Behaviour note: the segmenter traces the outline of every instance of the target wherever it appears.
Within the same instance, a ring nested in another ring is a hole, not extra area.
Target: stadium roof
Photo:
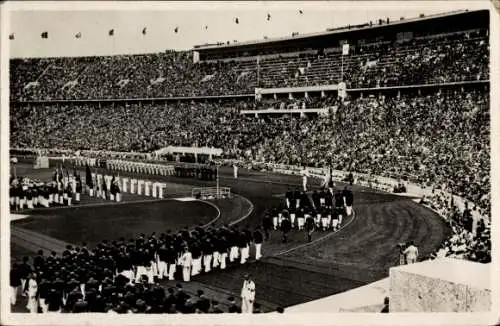
[[[299,40],[304,40],[313,37],[317,37],[333,35],[348,32],[359,31],[386,27],[391,26],[409,24],[439,18],[443,18],[467,14],[477,13],[486,10],[476,10],[474,11],[464,10],[450,12],[407,19],[399,20],[381,24],[381,25],[373,23],[371,27],[369,23],[357,25],[339,27],[320,32],[291,36],[239,42],[227,44],[228,43],[212,44],[196,45],[193,47],[193,51],[199,51],[223,49],[225,50],[232,49],[236,49],[248,46],[269,45],[275,43]]]

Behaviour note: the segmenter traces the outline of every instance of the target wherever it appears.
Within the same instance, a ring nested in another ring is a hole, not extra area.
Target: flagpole
[[[260,87],[260,57],[258,54],[257,59],[257,87]]]
[[[342,51],[341,66],[341,71],[340,82],[344,81],[343,80],[343,67],[344,59],[343,61],[344,57],[344,53]]]

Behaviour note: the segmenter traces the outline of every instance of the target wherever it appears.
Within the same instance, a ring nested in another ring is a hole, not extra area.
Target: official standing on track
[[[307,184],[308,180],[309,172],[306,167],[301,171],[302,177],[302,181],[303,191],[306,192],[307,192]]]
[[[242,289],[241,293],[242,305],[242,313],[253,313],[253,306],[255,298],[255,284],[251,278],[251,274],[245,274],[245,278]]]
[[[418,248],[415,246],[413,241],[410,241],[409,246],[405,249],[404,253],[406,256],[406,258],[407,264],[411,264],[416,262],[418,257]]]
[[[239,169],[237,164],[235,164],[237,163],[233,164],[233,169],[234,179],[238,179],[238,169]]]

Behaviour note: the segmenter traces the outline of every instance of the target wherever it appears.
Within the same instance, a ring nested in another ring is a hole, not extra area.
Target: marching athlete
[[[262,257],[261,251],[263,240],[263,235],[262,235],[260,226],[257,226],[256,229],[253,234],[253,238],[255,246],[255,259],[258,260]]]
[[[312,241],[312,235],[314,231],[314,220],[312,216],[310,216],[306,218],[305,224],[305,228],[307,235],[308,239],[308,243]]]
[[[281,222],[282,240],[283,243],[287,243],[288,241],[288,234],[291,230],[292,227],[291,224],[290,220],[288,218],[284,218],[282,222]]]
[[[342,224],[342,221],[344,213],[345,207],[344,198],[341,191],[340,193],[340,190],[336,192],[334,196],[335,205],[335,209],[334,213],[336,217],[337,216],[339,220],[339,225]]]

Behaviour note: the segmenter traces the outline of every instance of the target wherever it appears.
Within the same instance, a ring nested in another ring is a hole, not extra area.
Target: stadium
[[[250,41],[230,41],[192,46],[192,50],[102,56],[18,58],[10,59],[10,199],[11,311],[17,313],[167,313],[434,312],[488,312],[491,304],[491,286],[487,278],[491,260],[489,10],[466,10],[394,20],[386,18],[304,34]],[[40,37],[51,39],[50,31],[40,31]],[[449,269],[465,271],[451,277]],[[115,29],[104,31],[113,38]],[[481,280],[470,280],[472,272]]]

